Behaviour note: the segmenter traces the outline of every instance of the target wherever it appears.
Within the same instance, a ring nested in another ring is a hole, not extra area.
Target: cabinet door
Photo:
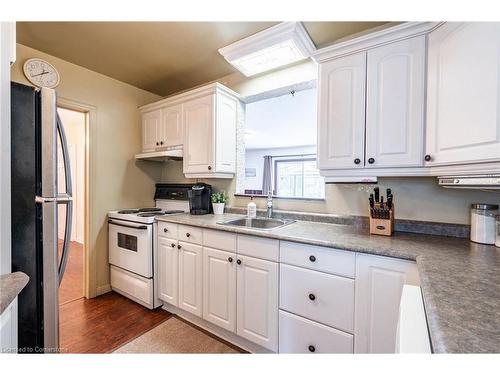
[[[236,259],[235,254],[229,252],[203,247],[203,318],[208,321],[232,332],[236,331]]]
[[[487,22],[447,23],[429,34],[427,129],[426,134],[426,152],[431,158],[430,165],[454,164],[500,160],[500,23]]]
[[[214,113],[213,109],[214,95],[209,95],[186,102],[183,106],[183,116],[185,131],[184,147],[183,170],[184,174],[191,173],[210,173],[214,168]]]
[[[236,173],[236,138],[237,116],[237,100],[233,97],[228,96],[224,94],[217,94],[217,100],[216,131],[215,151],[216,169],[217,172],[232,173]]]
[[[142,114],[142,138],[143,142],[142,146],[143,152],[154,151],[159,145],[161,134],[160,135],[161,109],[149,112],[147,112]]]
[[[158,294],[159,292],[158,298],[175,306],[178,306],[178,257],[179,251],[177,247],[177,241],[162,237],[158,237],[158,269],[159,275],[158,279],[159,283]]]
[[[179,257],[179,300],[178,307],[202,318],[202,273],[203,269],[202,248],[201,246],[179,241],[180,248]]]
[[[255,258],[243,256],[238,256],[238,259],[241,263],[237,265],[237,334],[249,340],[275,352],[278,350],[278,264],[273,262],[266,261]]]
[[[318,153],[318,165],[320,169],[363,168],[364,161],[365,113],[366,52],[362,52],[320,64],[319,97]]]
[[[419,285],[418,271],[414,262],[379,256],[356,254],[355,307],[355,329],[354,333],[355,343],[355,353],[394,353],[396,349],[396,340],[400,301],[404,284]]]
[[[425,81],[425,36],[420,36],[373,49],[368,51],[367,60],[367,93],[366,116],[366,167],[373,167],[377,168],[388,167],[419,166],[423,164],[424,103],[425,93],[424,89]]]
[[[179,104],[162,109],[161,122],[161,141],[163,142],[163,146],[175,146],[183,144],[183,135],[182,112],[182,104]]]

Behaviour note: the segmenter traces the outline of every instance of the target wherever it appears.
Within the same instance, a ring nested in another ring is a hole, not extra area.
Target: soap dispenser
[[[247,208],[247,217],[250,218],[256,218],[256,214],[257,210],[256,205],[253,201],[253,197],[251,197],[251,201],[248,203]]]

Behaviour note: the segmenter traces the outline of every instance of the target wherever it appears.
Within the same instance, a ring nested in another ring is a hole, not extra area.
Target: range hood
[[[183,156],[183,148],[172,148],[174,149],[169,149],[158,151],[144,153],[136,154],[135,157],[138,160],[152,161],[159,162],[163,162],[171,160],[182,160]]]
[[[497,175],[487,175],[465,176],[442,176],[438,177],[438,184],[443,187],[448,188],[476,189],[500,190],[500,175],[496,174]]]

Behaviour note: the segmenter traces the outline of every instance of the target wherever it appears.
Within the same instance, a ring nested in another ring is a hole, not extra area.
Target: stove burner
[[[161,211],[161,208],[158,208],[155,207],[151,208],[140,208],[139,207],[138,212],[157,212]]]
[[[120,214],[135,214],[139,212],[139,210],[135,209],[124,209],[126,210],[121,210],[117,212]]]
[[[162,212],[143,212],[145,213],[141,213],[137,214],[137,216],[142,217],[151,217],[164,215],[164,213]]]

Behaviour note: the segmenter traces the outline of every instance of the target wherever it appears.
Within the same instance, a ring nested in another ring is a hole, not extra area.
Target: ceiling
[[[221,78],[236,71],[218,52],[218,49],[276,24],[278,22],[17,22],[17,42],[151,92],[164,96]],[[349,35],[382,25],[386,22],[305,22],[304,25],[317,47],[324,46]]]

